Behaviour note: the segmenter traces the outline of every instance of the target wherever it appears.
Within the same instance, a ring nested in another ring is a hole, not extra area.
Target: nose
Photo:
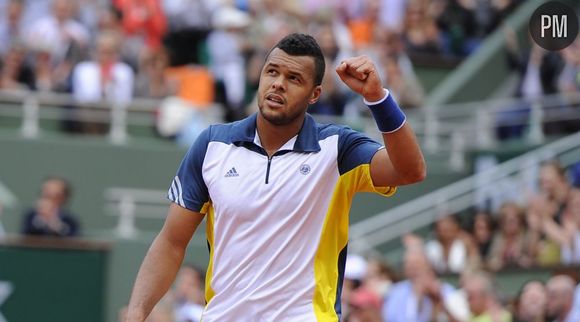
[[[271,86],[275,91],[285,91],[285,85],[284,80],[282,75],[280,75],[274,79]]]

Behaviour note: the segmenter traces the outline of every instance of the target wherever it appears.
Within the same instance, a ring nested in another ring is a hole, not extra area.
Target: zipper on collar
[[[270,156],[269,155],[268,159],[266,175],[265,180],[265,184],[268,184],[269,182],[269,178],[271,163],[273,156],[274,155]]]

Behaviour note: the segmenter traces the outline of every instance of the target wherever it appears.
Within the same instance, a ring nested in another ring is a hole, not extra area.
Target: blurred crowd
[[[216,102],[225,107],[224,115],[226,120],[238,119],[252,111],[252,100],[257,87],[261,65],[269,49],[283,36],[294,31],[312,33],[319,41],[328,63],[329,71],[324,82],[325,90],[322,98],[312,109],[313,113],[340,115],[357,111],[347,90],[331,71],[344,56],[366,54],[375,59],[387,86],[404,107],[414,107],[422,104],[424,91],[414,72],[412,61],[418,59],[424,62],[461,59],[475,50],[485,36],[495,29],[523,0],[308,0],[295,1],[251,0],[0,0],[0,89],[71,93],[78,102],[108,101],[114,104],[125,104],[137,97],[164,99],[176,96],[184,106],[207,107]]]
[[[449,272],[460,273],[466,270],[485,269],[493,272],[506,268],[527,268],[537,266],[580,265],[580,186],[575,186],[578,182],[578,174],[573,167],[568,172],[554,159],[540,165],[538,181],[539,189],[538,193],[518,192],[526,195],[516,200],[505,199],[497,211],[481,209],[469,216],[448,215],[438,218],[433,225],[434,237],[423,243],[426,255],[436,272],[441,273]]]
[[[514,97],[524,99],[519,103],[508,107],[508,111],[500,113],[498,117],[498,138],[503,139],[518,138],[524,134],[525,127],[522,120],[530,117],[531,102],[544,96],[559,94],[559,101],[554,101],[547,103],[550,107],[545,110],[544,125],[544,133],[549,134],[573,133],[580,130],[577,111],[578,102],[577,98],[580,93],[580,38],[567,47],[559,51],[547,51],[535,43],[529,34],[527,41],[523,43],[518,40],[515,32],[510,27],[504,27],[503,31],[505,39],[508,67],[516,73],[517,79],[513,93]],[[569,102],[567,98],[576,96],[575,102]]]

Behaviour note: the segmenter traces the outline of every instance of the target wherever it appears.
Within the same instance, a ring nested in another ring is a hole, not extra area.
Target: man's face
[[[436,224],[436,231],[437,235],[442,242],[448,242],[454,240],[458,237],[459,230],[457,225],[451,218],[446,217],[440,219]]]
[[[45,182],[42,186],[41,197],[44,198],[49,199],[55,203],[56,207],[61,207],[65,203],[66,199],[65,192],[64,193],[65,188],[65,184],[60,180],[52,179],[54,180],[49,180]]]
[[[465,287],[465,291],[467,298],[470,310],[476,316],[481,314],[485,312],[487,308],[487,296],[480,282],[476,280],[471,280],[466,283]]]
[[[542,316],[544,313],[547,299],[546,294],[545,288],[541,283],[537,282],[532,282],[525,286],[520,298],[520,310],[519,314],[521,318],[534,318]]]
[[[543,166],[540,170],[540,186],[542,190],[551,198],[554,196],[555,192],[558,188],[562,179],[556,169],[552,166]]]
[[[261,72],[258,93],[258,107],[263,118],[274,125],[287,125],[297,121],[301,121],[307,109],[308,105],[316,102],[321,92],[321,86],[315,86],[314,81],[315,71],[314,58],[309,56],[293,56],[289,55],[279,48],[275,48],[270,54]]]

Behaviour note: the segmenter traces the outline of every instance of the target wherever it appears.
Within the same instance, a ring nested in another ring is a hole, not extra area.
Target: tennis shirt
[[[169,199],[183,207],[206,215],[206,231],[210,256],[206,279],[206,306],[202,318],[204,322],[225,321],[338,321],[341,313],[340,298],[348,238],[349,211],[353,195],[358,191],[376,192],[389,197],[396,191],[395,187],[374,187],[370,175],[369,164],[373,156],[383,146],[360,133],[343,126],[318,124],[307,114],[299,134],[287,142],[270,158],[262,147],[256,129],[257,113],[247,118],[233,123],[211,126],[201,133],[184,158],[168,192]]]

